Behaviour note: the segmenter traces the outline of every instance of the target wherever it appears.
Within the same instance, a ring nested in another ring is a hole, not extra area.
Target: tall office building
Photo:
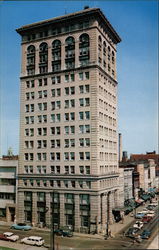
[[[118,162],[118,156],[117,109],[116,51],[116,46],[121,40],[117,33],[99,8],[85,8],[84,10],[24,26],[16,30],[22,38],[21,92],[20,144],[18,203],[18,213],[19,221],[31,222],[35,224],[41,223],[49,225],[52,212],[53,200],[52,194],[54,189],[54,221],[57,226],[69,225],[74,231],[89,232],[96,229],[100,231],[105,230],[107,224],[113,222],[112,209],[117,206],[122,205],[122,198],[120,192]]]

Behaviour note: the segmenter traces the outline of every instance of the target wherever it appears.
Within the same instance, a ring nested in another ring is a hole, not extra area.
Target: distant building
[[[127,156],[127,153],[124,152],[122,162],[120,162],[120,167],[122,167],[125,169],[133,169],[132,174],[132,180],[133,192],[133,196],[138,199],[138,195],[141,189],[142,190],[145,192],[149,192],[150,189],[155,187],[157,186],[156,173],[156,164],[154,159],[151,158],[152,154],[140,155],[131,155],[129,160]]]
[[[18,156],[8,155],[4,156],[0,160],[0,220],[10,222],[15,220],[16,209],[17,189],[17,179],[16,179],[18,168]]]
[[[151,151],[153,152],[146,152],[146,154],[131,154],[130,157],[130,161],[133,162],[137,162],[146,161],[150,159],[153,159],[154,160],[156,165],[155,169],[156,173],[156,176],[159,176],[159,154],[156,154],[156,151]]]

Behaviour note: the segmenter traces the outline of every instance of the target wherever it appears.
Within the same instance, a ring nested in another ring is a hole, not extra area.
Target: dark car
[[[149,239],[149,238],[151,235],[151,231],[150,231],[146,229],[140,234],[140,235],[142,239]]]
[[[60,229],[56,229],[55,231],[54,229],[54,233],[59,236],[68,237],[72,237],[73,236],[73,232],[69,230]]]
[[[125,236],[132,238],[134,238],[138,230],[137,228],[129,228],[127,232],[126,231]]]

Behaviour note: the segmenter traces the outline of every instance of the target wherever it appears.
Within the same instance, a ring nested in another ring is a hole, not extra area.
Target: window
[[[89,72],[85,72],[85,79],[88,80],[89,78]]]
[[[75,126],[70,126],[70,133],[73,134],[75,133]]]
[[[75,78],[74,75],[74,73],[70,74],[69,76],[69,74],[65,75],[65,82],[73,82]]]
[[[68,148],[69,146],[69,139],[65,139],[65,148]]]
[[[81,98],[79,100],[79,104],[82,108],[84,105],[84,100],[85,99]]]
[[[80,170],[80,174],[84,174],[84,166],[79,166]]]
[[[75,172],[75,166],[70,166],[71,174],[74,174]]]
[[[70,160],[75,160],[75,153],[74,152],[70,152]]]
[[[90,152],[85,152],[85,156],[86,160],[90,160]]]
[[[82,72],[80,73],[79,74],[79,80],[83,80],[84,79],[83,76],[83,72]]]
[[[84,152],[79,152],[79,158],[80,160],[84,160]]]
[[[70,87],[70,93],[71,95],[75,94],[75,87]]]
[[[79,120],[83,120],[84,118],[84,113],[83,112],[79,112]]]
[[[89,93],[89,85],[81,85],[80,84],[79,89],[80,94],[85,93]]]
[[[69,126],[65,126],[65,134],[69,134]]]
[[[61,82],[61,76],[56,76],[52,77],[52,84],[60,84]]]
[[[90,119],[90,113],[91,112],[87,111],[85,113],[85,119],[88,120]]]
[[[81,147],[85,146],[84,145],[84,138],[80,138],[79,141],[80,148]]]
[[[90,174],[90,166],[85,166],[86,170],[86,174]]]
[[[72,112],[70,114],[70,120],[73,121],[75,120],[75,114],[76,113]]]
[[[69,159],[69,154],[70,153],[66,152],[64,154],[64,160],[68,161]]]

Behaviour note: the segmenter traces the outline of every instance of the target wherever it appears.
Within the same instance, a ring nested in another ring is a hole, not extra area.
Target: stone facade
[[[0,220],[10,222],[15,220],[16,209],[17,195],[17,188],[18,184],[16,179],[18,168],[18,157],[16,156],[17,157],[11,156],[13,157],[8,156],[4,156],[1,160],[0,158]]]
[[[18,175],[19,183],[18,219],[29,223],[50,225],[53,211],[54,224],[58,227],[66,225],[77,231],[88,233],[94,230],[100,232],[105,231],[106,222],[113,223],[112,210],[120,202],[119,195],[118,143],[117,122],[117,91],[116,68],[116,46],[121,40],[111,25],[104,16],[100,9],[92,8],[68,15],[21,27],[17,31],[22,37],[21,95],[20,140],[20,148],[19,171]]]

